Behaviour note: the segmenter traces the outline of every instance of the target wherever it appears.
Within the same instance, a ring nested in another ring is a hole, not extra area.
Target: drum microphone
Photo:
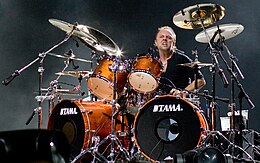
[[[229,83],[225,75],[223,70],[221,69],[219,69],[219,74],[222,80],[224,87],[227,88],[229,84]]]
[[[3,79],[2,84],[6,86],[16,77],[20,75],[20,73],[17,69],[15,72],[4,80]]]

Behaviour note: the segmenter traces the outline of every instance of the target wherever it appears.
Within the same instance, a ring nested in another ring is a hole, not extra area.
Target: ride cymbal
[[[70,76],[78,78],[82,77],[83,78],[93,73],[90,71],[63,71],[65,72],[60,72],[54,73],[57,75]]]
[[[181,64],[177,64],[180,66],[187,66],[188,67],[195,68],[195,66],[198,66],[198,68],[206,67],[211,66],[213,65],[210,63],[204,63],[197,61],[194,62]]]
[[[54,56],[59,58],[70,59],[84,62],[91,63],[92,61],[80,58],[77,58],[76,55],[72,54],[73,55],[67,55],[66,53],[63,55],[52,53],[46,53],[49,55]]]
[[[220,35],[221,36],[226,40],[234,37],[240,34],[244,29],[244,27],[242,25],[238,24],[233,24],[229,23],[231,24],[224,24],[217,26],[216,26],[206,29],[206,33],[208,34],[210,40],[214,36],[216,32],[218,32],[220,33],[216,35],[213,41],[216,42],[220,39]],[[201,43],[208,43],[208,38],[206,36],[204,31],[202,31],[195,36],[195,40]]]
[[[54,19],[49,19],[49,22],[53,25],[59,28],[67,33],[70,33],[74,28],[74,30],[72,34],[73,35],[77,37],[86,45],[93,50],[96,51],[108,54],[109,55],[114,55],[116,56],[121,54],[119,47],[116,44],[113,40],[106,35],[100,31],[94,28],[84,25],[78,24],[74,25],[60,20]]]
[[[173,18],[173,23],[178,27],[186,29],[195,29],[209,26],[220,20],[224,17],[225,13],[225,8],[217,4],[199,4],[191,6],[190,6],[176,13]],[[203,23],[203,24],[201,23],[202,21]]]

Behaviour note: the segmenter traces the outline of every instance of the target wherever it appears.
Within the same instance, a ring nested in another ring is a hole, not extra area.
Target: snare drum
[[[131,72],[128,77],[128,82],[133,89],[138,92],[143,93],[148,93],[152,92],[156,90],[159,84],[157,79],[160,75],[162,71],[162,67],[161,63],[150,55],[144,55],[146,56],[141,56],[137,57],[133,63],[131,70]]]
[[[106,101],[110,101],[113,99],[114,87],[114,72],[111,71],[110,68],[114,63],[115,61],[111,57],[107,57],[107,56],[102,58],[98,65],[91,76],[87,80],[87,85],[91,93],[92,93],[97,96],[97,97]],[[123,92],[126,82],[127,84],[127,80],[128,72],[126,66],[127,65],[120,61],[118,66],[122,67],[122,70],[117,71],[116,80],[116,99]]]
[[[93,136],[99,136],[101,141],[103,139],[111,133],[111,123],[112,105],[101,102],[78,101],[64,100],[55,106],[49,118],[48,125],[48,129],[53,130],[59,130],[63,132],[66,136],[71,147],[71,155],[75,157],[83,150],[92,146],[92,140]],[[115,133],[121,133],[122,129],[122,124],[125,126],[124,131],[127,132],[128,130],[127,126],[128,124],[125,118],[123,123],[122,122],[123,118],[119,115],[115,117],[116,121],[115,128]]]
[[[206,137],[206,131],[208,127],[207,121],[201,111],[194,105],[186,100],[169,95],[162,96],[156,97],[146,103],[137,114],[135,118],[134,125],[134,140],[136,145],[140,150],[143,155],[147,158],[152,161],[163,161],[167,157],[175,158],[174,157],[175,154],[180,154],[197,146],[201,141],[204,134]]]

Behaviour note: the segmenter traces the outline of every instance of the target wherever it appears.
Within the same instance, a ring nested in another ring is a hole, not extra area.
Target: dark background
[[[124,59],[132,59],[139,53],[146,53],[149,47],[153,47],[153,43],[155,32],[158,27],[165,25],[173,27],[177,34],[177,45],[179,49],[184,50],[189,57],[195,59],[190,51],[198,47],[199,57],[199,61],[208,63],[211,62],[211,56],[208,51],[205,51],[207,45],[196,42],[194,38],[202,29],[187,30],[176,27],[172,21],[172,17],[180,10],[197,3],[216,3],[222,5],[225,9],[225,17],[211,26],[229,23],[242,24],[245,28],[243,32],[235,37],[226,41],[230,50],[238,59],[238,65],[246,79],[242,80],[238,74],[239,80],[255,105],[255,109],[251,109],[244,98],[242,108],[249,111],[249,128],[259,131],[260,125],[258,118],[260,112],[259,87],[257,86],[259,82],[260,48],[259,44],[260,40],[260,33],[259,29],[260,23],[260,9],[259,11],[260,1],[256,0],[216,1],[172,0],[151,0],[147,1],[127,0],[69,0],[65,1],[61,0],[28,0],[24,1],[8,0],[1,0],[0,5],[0,25],[1,29],[0,36],[0,54],[1,58],[0,63],[0,79],[3,80],[10,75],[16,70],[19,70],[38,57],[38,54],[46,51],[60,41],[66,36],[64,32],[48,23],[48,19],[55,18],[66,22],[73,23],[77,22],[97,29],[109,36],[124,51]],[[35,98],[39,86],[38,73],[37,71],[39,63],[37,62],[26,69],[13,81],[7,86],[0,85],[0,114],[0,131],[34,128],[37,128],[37,116],[35,116],[29,125],[25,125],[33,110],[39,106]],[[64,66],[63,59],[47,55],[44,61],[44,68],[43,87],[47,88],[50,82],[57,77],[55,73],[61,71]],[[61,55],[71,49],[79,58],[90,59],[91,50],[80,42],[79,47],[76,46],[76,42],[71,39],[51,52]],[[216,75],[216,96],[229,98],[231,86],[224,88],[219,76],[220,75]],[[219,101],[216,110],[217,124],[219,129],[219,116],[225,116],[228,111],[228,104]],[[212,90],[212,85],[211,74],[208,68],[203,68],[202,71],[208,84],[203,89]],[[43,108],[43,124],[42,128],[45,128],[48,120],[48,101],[44,101]],[[76,61],[75,63],[81,67],[77,70],[90,70],[90,63]],[[67,83],[77,85],[77,79],[64,76],[59,80]],[[230,74],[228,73],[224,64],[219,57],[220,64],[230,81]],[[239,91],[235,85],[236,109],[240,108],[237,98]],[[87,92],[85,81],[82,81],[82,87],[83,91]],[[223,54],[229,63],[228,55],[225,51]],[[64,96],[64,98],[78,99],[80,97],[68,97]],[[66,70],[73,70],[72,65]],[[204,103],[204,98],[201,98],[201,102]],[[74,87],[66,87],[71,90]],[[203,103],[201,108],[205,110]]]

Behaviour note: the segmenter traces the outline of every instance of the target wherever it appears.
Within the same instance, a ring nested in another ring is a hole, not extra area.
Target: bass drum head
[[[194,148],[199,142],[201,135],[201,126],[200,119],[197,114],[195,106],[183,99],[178,99],[174,96],[166,95],[164,96],[156,97],[145,104],[141,109],[136,116],[134,123],[134,135],[135,143],[141,151],[144,156],[153,161],[162,161],[167,157],[171,157],[173,158],[175,154],[181,154],[186,151]]]
[[[81,110],[80,109],[73,101],[67,100],[63,100],[63,101],[57,104],[54,108],[48,122],[48,129],[53,130],[59,130],[63,132],[66,136],[70,145],[71,145],[71,155],[76,156],[80,153],[85,141],[85,126],[84,122],[86,118],[82,116],[86,116],[83,114],[81,114]]]

